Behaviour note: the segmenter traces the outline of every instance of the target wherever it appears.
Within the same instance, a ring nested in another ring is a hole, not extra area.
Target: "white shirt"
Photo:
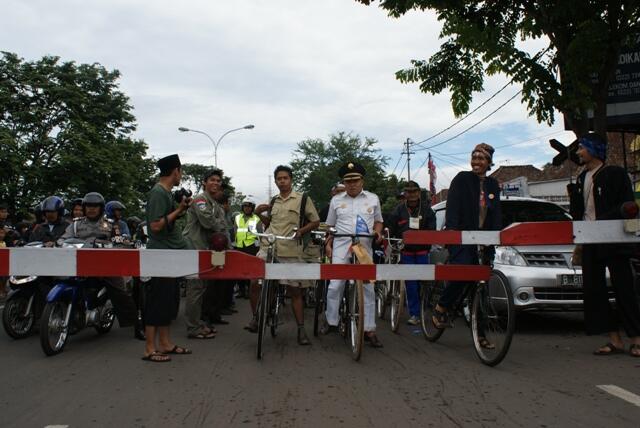
[[[595,221],[596,217],[594,197],[593,186],[593,177],[600,168],[596,168],[588,171],[585,176],[584,187],[584,213],[583,220],[588,221]]]
[[[358,216],[365,222],[368,232],[360,230],[357,233],[365,233],[374,234],[374,222],[383,222],[383,218],[381,212],[381,208],[378,196],[370,192],[364,190],[355,197],[351,197],[345,191],[331,198],[326,224],[335,227],[338,234],[355,234]],[[334,256],[339,258],[346,259],[351,243],[351,239],[347,237],[335,237],[333,243]],[[360,241],[370,254],[371,252],[371,238],[361,238]]]

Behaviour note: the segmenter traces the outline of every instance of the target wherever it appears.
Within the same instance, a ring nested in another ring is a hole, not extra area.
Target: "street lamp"
[[[214,147],[214,165],[217,169],[217,150],[220,143],[223,138],[230,133],[233,132],[245,129],[249,130],[255,127],[253,124],[250,124],[245,126],[233,129],[230,130],[221,135],[221,137],[216,141],[213,140],[210,135],[203,131],[188,128],[184,127],[180,127],[177,129],[181,132],[193,132],[205,135],[212,143]]]

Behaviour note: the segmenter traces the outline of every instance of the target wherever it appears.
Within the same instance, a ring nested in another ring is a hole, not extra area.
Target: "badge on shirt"
[[[489,199],[492,200],[496,197],[495,196],[493,193],[490,193],[488,196]]]
[[[194,202],[196,206],[199,210],[206,210],[206,201],[203,199],[199,199],[195,201]]]
[[[409,228],[412,229],[418,230],[419,228],[420,218],[418,217],[410,217],[409,222]]]

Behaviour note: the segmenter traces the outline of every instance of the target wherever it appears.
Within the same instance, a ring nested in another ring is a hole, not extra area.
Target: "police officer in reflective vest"
[[[243,200],[241,208],[242,212],[235,215],[234,224],[235,248],[239,251],[255,256],[259,249],[259,243],[256,236],[248,232],[251,230],[262,230],[262,225],[259,216],[254,213],[256,204],[252,197],[248,196]],[[238,281],[239,290],[238,297],[248,299],[249,295],[248,291],[249,281]]]

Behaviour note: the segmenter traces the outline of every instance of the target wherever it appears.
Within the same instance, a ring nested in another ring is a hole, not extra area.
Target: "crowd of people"
[[[400,238],[406,230],[432,230],[436,228],[435,216],[417,181],[407,181],[401,200],[384,221],[378,196],[365,190],[366,169],[355,160],[346,163],[339,169],[339,181],[331,190],[331,202],[318,213],[310,196],[293,190],[294,172],[289,166],[278,166],[272,175],[279,192],[269,203],[258,204],[251,196],[242,201],[241,211],[234,216],[229,209],[229,196],[225,193],[223,171],[214,167],[203,175],[201,191],[193,197],[187,192],[172,192],[182,181],[182,167],[178,154],[158,160],[159,180],[148,193],[145,218],[124,218],[125,206],[119,201],[106,202],[102,195],[93,191],[66,206],[58,196],[47,197],[38,207],[35,227],[23,222],[12,226],[8,220],[8,206],[0,204],[0,247],[37,241],[52,247],[68,237],[90,242],[103,239],[118,243],[140,241],[149,249],[236,250],[265,259],[267,247],[250,231],[264,231],[282,236],[295,236],[295,240],[278,240],[275,244],[277,261],[284,263],[301,263],[318,260],[305,243],[304,237],[322,223],[336,231],[336,236],[327,235],[325,251],[333,264],[350,264],[351,241],[348,234],[366,235],[360,242],[371,258],[374,246],[383,245],[383,228],[388,227],[391,237]],[[620,326],[624,328],[631,343],[629,354],[640,357],[640,315],[629,264],[630,250],[629,245],[584,245],[583,258],[585,317],[588,334],[608,333],[610,342],[594,351],[598,356],[625,352]],[[105,283],[121,327],[134,326],[134,336],[145,341],[144,361],[167,362],[174,355],[192,354],[191,350],[174,342],[169,328],[178,315],[181,290],[178,278],[152,278],[144,284],[144,299],[131,298],[122,278],[97,278]],[[596,134],[591,133],[581,138],[578,154],[586,166],[571,197],[571,212],[575,220],[595,220],[623,218],[623,205],[634,202],[630,181],[624,169],[606,165],[606,141]],[[494,148],[487,144],[478,144],[471,152],[471,170],[457,174],[450,186],[444,226],[452,230],[501,230],[500,185],[487,174],[493,164]],[[207,340],[217,337],[216,325],[229,323],[223,317],[236,313],[234,298],[249,298],[252,313],[246,331],[257,333],[256,311],[260,293],[260,281],[219,281],[188,279],[183,303],[187,338]],[[311,344],[304,325],[304,293],[311,281],[284,280],[297,326],[297,342],[301,347]],[[450,311],[464,289],[465,283],[448,282],[436,307],[432,322],[437,329],[451,327]],[[448,247],[450,264],[493,264],[493,248],[457,245]],[[321,330],[325,335],[337,330],[339,306],[345,280],[332,280],[329,284]],[[366,340],[373,348],[383,346],[376,332],[374,287],[369,282],[365,287],[364,327]],[[418,281],[407,281],[408,324],[418,325],[420,313],[420,286]],[[403,264],[429,264],[429,245],[406,245],[400,258]],[[609,269],[617,303],[615,308],[609,304],[604,277],[605,268]],[[140,293],[141,281],[135,281],[134,296]],[[491,347],[491,343],[485,339],[480,346]]]

